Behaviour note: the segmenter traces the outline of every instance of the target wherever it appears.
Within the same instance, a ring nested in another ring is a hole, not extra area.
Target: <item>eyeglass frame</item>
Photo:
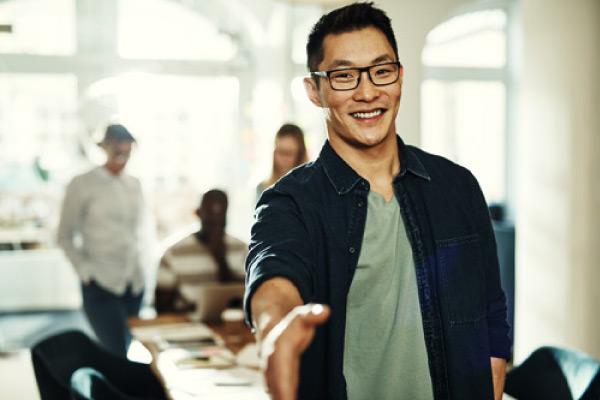
[[[323,77],[328,79],[330,86],[332,90],[340,91],[344,91],[355,90],[360,84],[362,77],[362,72],[367,72],[369,79],[373,85],[378,86],[386,86],[395,83],[399,80],[400,75],[400,71],[403,67],[400,61],[390,62],[382,63],[364,67],[353,67],[337,69],[325,71],[311,71],[310,74],[313,77]],[[347,71],[348,70],[357,70],[359,73],[358,77],[356,81],[356,86],[352,88],[340,89],[334,88],[330,78],[330,75],[335,72]],[[398,67],[397,78],[393,81],[388,83],[380,84],[374,82],[370,72],[371,68],[383,66],[386,65],[397,65]]]

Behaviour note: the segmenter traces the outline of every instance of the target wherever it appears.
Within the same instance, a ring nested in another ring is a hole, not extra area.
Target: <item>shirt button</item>
[[[349,251],[351,254],[355,253],[355,248],[354,247],[350,247],[349,250]]]
[[[359,201],[357,204],[358,207],[362,207],[364,205],[363,201]]]

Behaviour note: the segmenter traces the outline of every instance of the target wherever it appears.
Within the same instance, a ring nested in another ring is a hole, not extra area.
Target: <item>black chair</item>
[[[504,392],[518,400],[600,400],[600,363],[585,353],[575,350],[546,346],[536,350],[520,365],[507,372]]]
[[[88,367],[82,367],[75,371],[71,377],[71,400],[143,400],[143,398],[130,396],[123,393],[108,381],[104,375],[95,369]]]
[[[69,330],[49,337],[39,342],[33,346],[31,351],[32,361],[40,395],[42,400],[67,400],[71,398],[70,390],[72,374],[81,367],[90,367],[101,373],[107,381],[125,395],[147,399],[158,399],[162,400],[167,398],[160,382],[148,364],[134,362],[107,351],[81,331]]]

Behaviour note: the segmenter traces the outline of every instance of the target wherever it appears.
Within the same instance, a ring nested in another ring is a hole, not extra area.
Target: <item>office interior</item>
[[[127,170],[141,179],[156,221],[156,253],[174,237],[193,228],[196,221],[193,212],[203,191],[217,186],[229,194],[228,232],[244,240],[249,240],[256,184],[270,172],[274,133],[283,122],[294,122],[304,128],[310,159],[317,157],[326,134],[322,113],[307,100],[301,81],[306,75],[304,44],[310,27],[324,11],[350,2],[338,0],[102,0],[0,0],[0,315],[79,308],[81,303],[77,279],[55,242],[55,235],[64,187],[72,177],[104,161],[97,145],[108,122],[125,124],[139,140]],[[380,0],[375,3],[391,16],[404,69],[403,96],[397,120],[397,131],[406,142],[447,157],[471,169],[479,181],[488,202],[504,206],[503,226],[514,229],[514,260],[508,273],[507,292],[514,294],[514,363],[519,363],[539,346],[550,345],[579,349],[600,360],[600,188],[600,79],[600,3],[596,0],[419,0]]]

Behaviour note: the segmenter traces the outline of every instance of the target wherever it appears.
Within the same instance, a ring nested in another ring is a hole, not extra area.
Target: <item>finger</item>
[[[272,399],[283,400],[291,400],[296,398],[300,360],[301,355],[312,340],[317,325],[324,323],[330,317],[330,307],[320,304],[309,304],[297,307],[289,315],[268,334],[269,340],[263,341],[263,355],[266,359],[265,379]]]

